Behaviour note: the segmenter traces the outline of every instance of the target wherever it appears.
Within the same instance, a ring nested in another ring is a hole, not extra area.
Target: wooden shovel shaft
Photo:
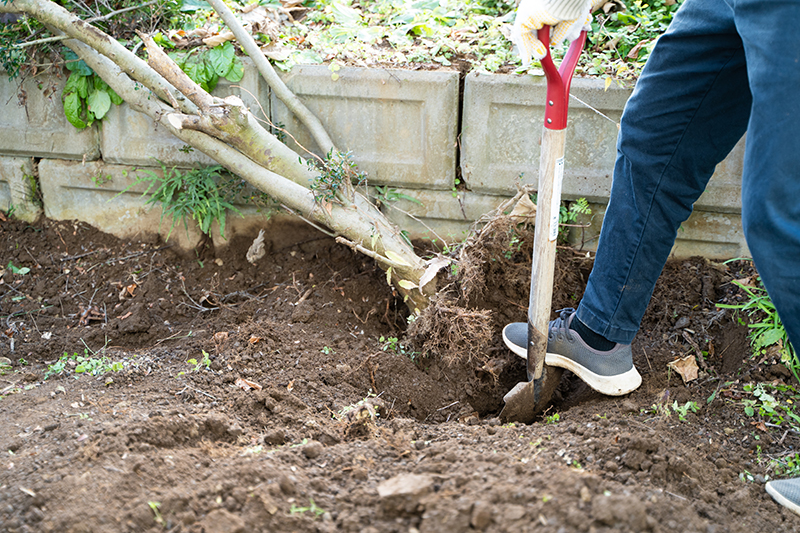
[[[551,310],[561,190],[561,184],[563,175],[566,129],[554,130],[544,128],[542,136],[535,225],[530,297],[528,311],[528,325],[529,335],[527,367],[529,380],[541,378],[546,355],[547,333]]]

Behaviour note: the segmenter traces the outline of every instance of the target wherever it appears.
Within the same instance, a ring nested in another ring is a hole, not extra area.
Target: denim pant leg
[[[800,349],[800,35],[800,0],[731,0],[737,28],[743,40],[753,101],[745,152],[742,193],[743,197],[742,212],[745,235],[757,268],[795,348]]]
[[[590,328],[614,342],[629,344],[636,334],[658,278],[669,255],[681,223],[689,217],[694,203],[703,191],[717,164],[724,159],[746,130],[751,103],[743,45],[734,25],[733,11],[724,0],[686,0],[667,31],[656,44],[622,116],[610,201],[603,221],[596,260],[576,316]]]

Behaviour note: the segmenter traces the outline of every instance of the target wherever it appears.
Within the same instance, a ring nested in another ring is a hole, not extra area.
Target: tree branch
[[[70,37],[81,41],[120,65],[121,69],[132,78],[151,89],[158,97],[167,102],[176,101],[180,104],[181,111],[191,114],[197,114],[197,108],[171,86],[142,60],[134,55],[116,40],[73,15],[62,7],[50,1],[24,0],[15,0],[6,4],[0,3],[0,13],[23,12],[45,24],[63,32]]]
[[[324,154],[337,150],[324,127],[317,117],[291,92],[278,75],[253,38],[251,34],[246,31],[233,13],[222,0],[208,0],[210,4],[217,12],[242,46],[248,55],[252,59],[258,70],[277,96],[300,121],[305,125]]]

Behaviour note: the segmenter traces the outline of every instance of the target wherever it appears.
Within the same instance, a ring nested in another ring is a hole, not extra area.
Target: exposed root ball
[[[408,334],[415,346],[420,346],[424,354],[434,353],[449,365],[459,362],[466,362],[474,360],[485,363],[492,338],[492,316],[490,310],[473,310],[462,307],[445,295],[440,295],[425,309],[420,317],[409,326]]]

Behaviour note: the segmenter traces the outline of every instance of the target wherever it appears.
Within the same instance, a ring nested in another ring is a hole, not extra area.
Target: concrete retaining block
[[[435,239],[451,243],[463,240],[474,220],[491,211],[511,196],[486,195],[469,192],[453,196],[451,192],[426,190],[396,189],[395,192],[413,198],[416,202],[405,199],[383,203],[382,210],[389,219],[408,232],[410,238],[417,240]],[[696,209],[680,229],[671,255],[678,258],[689,257],[698,255],[716,259],[724,259],[749,256],[741,224],[741,215],[734,213],[712,212]],[[583,223],[590,222],[590,227],[570,229],[569,242],[577,248],[588,251],[595,251],[607,203],[597,203],[591,202],[592,215],[584,218]]]
[[[213,159],[196,150],[187,150],[185,143],[171,134],[165,127],[158,125],[145,115],[131,109],[127,104],[113,107],[103,120],[100,142],[103,158],[106,163],[139,166],[158,166],[157,160],[163,162],[166,166],[188,168],[198,165],[206,166],[217,164]],[[213,94],[219,97],[234,95],[239,96],[255,116],[264,119],[264,111],[268,113],[268,92],[265,88],[262,93],[260,76],[250,60],[244,57],[245,75],[240,82],[233,85],[222,78]],[[240,89],[238,85],[247,90]]]
[[[36,220],[42,212],[42,207],[36,203],[34,187],[36,183],[34,164],[32,158],[0,157],[0,210],[8,212],[13,207],[13,213],[16,218],[30,222]]]
[[[467,76],[464,91],[461,170],[464,178],[470,190],[488,194],[512,194],[522,174],[522,182],[535,184],[537,179],[546,92],[546,83],[542,77],[486,74],[474,72]],[[570,118],[567,133],[563,190],[564,195],[575,193],[590,200],[608,198],[608,187],[616,153],[617,123],[629,95],[628,91],[613,87],[606,91],[601,80],[575,79],[572,84],[572,93],[610,118],[605,118],[572,100],[570,104]]]
[[[434,238],[449,243],[457,242],[464,239],[474,221],[484,214],[491,211],[508,198],[501,196],[459,192],[455,195],[449,191],[443,191],[412,189],[394,189],[395,192],[412,198],[417,201],[402,199],[383,203],[381,209],[391,221],[407,232],[412,239],[419,240]]]
[[[150,208],[145,205],[145,199],[142,195],[148,184],[135,184],[135,175],[128,166],[107,164],[100,162],[81,163],[61,160],[42,160],[39,164],[39,174],[46,216],[55,220],[80,220],[121,238],[132,239],[141,239],[158,234],[166,236],[173,221],[168,217],[162,218],[161,208]],[[188,234],[180,221],[170,235],[169,242],[184,250],[192,249],[199,241],[201,236],[195,224],[190,221]],[[150,168],[152,172],[160,173],[162,169]]]
[[[537,183],[546,90],[544,77],[488,74],[474,72],[467,75],[464,91],[461,170],[466,183],[472,191],[489,194],[513,194],[517,182]],[[562,192],[564,198],[573,199],[584,197],[593,202],[608,202],[616,153],[617,124],[631,91],[612,85],[606,91],[602,80],[577,78],[573,80],[571,94],[598,111],[591,109],[571,98],[566,143],[564,178]],[[740,211],[740,186],[744,144],[743,139],[727,158],[718,167],[705,193],[696,204],[697,208],[734,213]]]
[[[320,120],[340,150],[351,151],[361,171],[366,171],[371,184],[389,184],[400,187],[422,187],[432,189],[451,189],[455,179],[459,81],[457,72],[422,72],[381,69],[343,68],[336,72],[338,79],[332,79],[332,71],[326,66],[300,66],[283,75],[284,82]],[[272,93],[273,122],[282,124],[302,146],[320,155],[320,151],[306,130]],[[289,141],[289,145],[299,153],[305,153],[297,144]]]
[[[66,120],[61,100],[62,91],[67,79],[49,75],[41,75],[23,80],[19,78],[9,81],[7,73],[0,70],[0,155],[19,156],[49,157],[66,159],[93,160],[100,156],[98,132],[96,126],[80,130],[76,129]]]

